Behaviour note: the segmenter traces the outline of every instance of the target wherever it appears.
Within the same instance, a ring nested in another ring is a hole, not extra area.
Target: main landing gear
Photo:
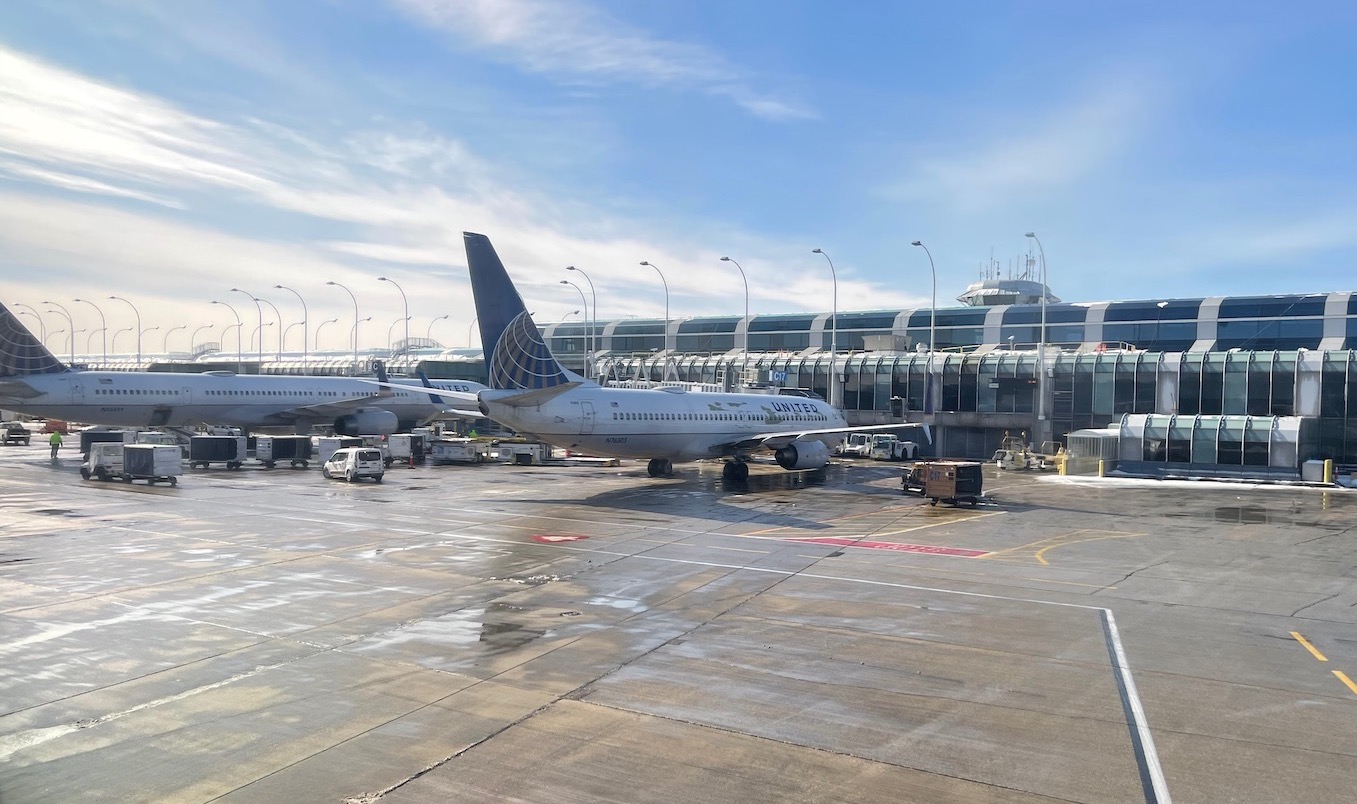
[[[667,477],[673,474],[672,462],[667,459],[657,459],[649,460],[647,470],[650,477]]]
[[[746,461],[740,460],[731,460],[726,463],[723,468],[723,479],[726,480],[740,483],[747,482],[749,475],[749,467]]]

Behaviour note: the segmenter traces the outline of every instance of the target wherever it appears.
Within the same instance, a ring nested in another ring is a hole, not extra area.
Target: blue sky
[[[337,280],[359,294],[364,346],[384,345],[403,309],[385,274],[409,294],[415,336],[440,315],[433,337],[463,346],[472,315],[459,232],[490,234],[538,319],[558,319],[581,307],[564,266],[582,266],[597,286],[600,318],[663,314],[664,294],[646,259],[665,272],[673,315],[737,313],[745,301],[739,277],[719,256],[735,257],[749,276],[752,312],[828,310],[834,286],[817,246],[835,260],[840,310],[929,304],[928,258],[909,241],[923,239],[937,260],[939,305],[947,307],[993,258],[1004,274],[1028,252],[1025,230],[1041,235],[1054,293],[1069,301],[1357,290],[1357,91],[1356,11],[1347,4],[1160,4],[1016,3],[630,2],[466,0],[159,2],[138,0],[55,0],[9,7],[0,34],[0,285],[7,303],[123,295],[139,303],[144,326],[222,326],[233,319],[211,299],[232,302],[247,321],[258,319],[239,286],[277,304],[286,323],[301,318],[286,283],[308,299],[311,327],[335,317],[321,345],[342,348],[354,313]],[[110,330],[130,324],[130,309],[104,304]],[[77,329],[97,327],[92,308],[69,304]]]

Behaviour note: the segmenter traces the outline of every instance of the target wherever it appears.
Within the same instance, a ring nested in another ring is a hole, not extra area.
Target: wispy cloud
[[[580,0],[391,0],[398,7],[425,25],[444,31],[526,71],[549,76],[557,81],[594,84],[619,83],[697,91],[727,98],[756,116],[777,121],[814,117],[813,111],[792,100],[753,89],[745,72],[718,53],[700,45],[661,39],[624,23]]]
[[[773,256],[745,261],[754,312],[802,310],[830,293],[824,267],[782,242],[698,222],[626,220],[604,215],[582,198],[565,202],[506,184],[495,167],[462,143],[412,124],[392,121],[385,130],[300,132],[263,120],[219,121],[191,113],[157,97],[105,83],[0,47],[0,172],[49,190],[0,194],[0,235],[9,265],[25,267],[4,281],[23,300],[54,281],[73,287],[115,287],[185,321],[203,317],[206,302],[234,284],[260,294],[281,281],[307,292],[314,318],[348,317],[347,299],[324,282],[374,284],[378,270],[422,288],[411,300],[426,315],[451,314],[465,326],[474,315],[465,292],[461,230],[490,233],[536,311],[548,319],[579,307],[571,289],[560,285],[566,263],[588,269],[598,289],[601,316],[658,315],[663,309],[663,292],[653,272],[636,265],[641,258],[658,262],[669,280],[673,315],[731,312],[742,295],[738,277],[702,243],[733,242],[745,253]],[[908,302],[906,296],[852,278],[842,275],[840,305],[880,306]],[[364,295],[364,309],[387,305],[392,316],[400,313],[395,293]],[[225,204],[233,211],[227,218],[213,213]]]
[[[961,212],[976,212],[1027,201],[1050,190],[1066,188],[1118,158],[1145,127],[1155,107],[1155,83],[1142,76],[1138,79],[1110,80],[1068,106],[1052,109],[1034,121],[1028,112],[1015,112],[997,125],[987,125],[988,140],[959,134],[960,145],[920,148],[906,166],[908,177],[886,191],[891,196],[939,202]]]

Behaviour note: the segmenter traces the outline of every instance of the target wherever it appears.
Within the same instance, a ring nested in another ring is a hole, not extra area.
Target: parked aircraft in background
[[[249,375],[215,371],[200,373],[90,371],[69,368],[57,358],[0,303],[0,408],[23,414],[95,424],[129,427],[187,427],[205,424],[236,426],[249,429],[287,428],[304,435],[317,425],[331,426],[342,435],[384,435],[409,429],[448,409],[476,405],[457,400],[486,387],[478,383],[440,380],[418,390],[377,386],[360,379],[336,377]],[[429,393],[435,390],[450,393],[448,399]]]
[[[832,449],[850,432],[893,431],[922,425],[910,424],[850,427],[839,410],[817,398],[753,393],[701,392],[680,385],[644,389],[605,387],[565,369],[550,352],[487,236],[464,232],[464,241],[491,389],[477,393],[480,412],[502,425],[559,447],[600,456],[649,459],[648,471],[651,476],[671,475],[673,462],[725,457],[724,477],[738,480],[748,478],[748,460],[758,451],[770,451],[784,469],[815,469],[827,464]]]

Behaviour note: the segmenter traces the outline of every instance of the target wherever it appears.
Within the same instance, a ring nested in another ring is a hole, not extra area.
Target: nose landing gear
[[[667,477],[673,475],[672,463],[669,459],[656,459],[649,460],[647,470],[650,477]]]

